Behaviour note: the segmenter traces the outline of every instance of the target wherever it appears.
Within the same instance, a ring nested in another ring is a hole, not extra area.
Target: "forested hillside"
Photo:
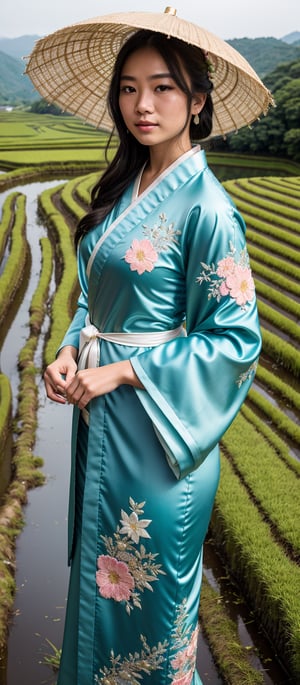
[[[11,105],[15,106],[23,103],[30,102],[39,97],[30,80],[28,77],[23,75],[25,65],[20,59],[12,57],[5,53],[0,51],[0,105]]]
[[[37,35],[24,35],[16,38],[10,38],[0,37],[0,51],[5,53],[10,56],[19,59],[21,59],[29,54],[30,54],[35,42],[41,37]]]
[[[238,135],[229,136],[227,145],[230,151],[262,155],[269,154],[273,156],[288,157],[296,161],[300,162],[300,59],[287,64],[280,65],[264,78],[265,84],[269,87],[273,94],[277,107],[270,110],[267,117],[254,124],[251,130],[245,128],[239,131]]]
[[[227,42],[245,57],[262,79],[279,64],[293,61],[300,58],[300,47],[294,44],[290,44],[272,37],[258,38],[253,39],[247,38],[228,40]]]

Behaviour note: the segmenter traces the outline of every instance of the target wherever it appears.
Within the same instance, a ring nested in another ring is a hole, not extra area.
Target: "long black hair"
[[[213,85],[209,77],[208,66],[205,56],[201,49],[177,39],[158,33],[146,30],[139,30],[128,39],[121,49],[116,59],[108,96],[108,108],[119,137],[119,146],[113,160],[109,165],[98,182],[92,190],[90,211],[80,220],[75,235],[75,244],[77,245],[81,237],[96,225],[102,222],[143,165],[149,158],[149,150],[148,146],[140,144],[127,129],[122,116],[119,105],[120,81],[121,73],[125,62],[130,55],[136,51],[146,47],[155,49],[161,56],[165,62],[173,79],[181,90],[187,95],[187,115],[186,126],[189,120],[192,101],[196,94],[205,93],[207,97],[203,108],[199,114],[199,123],[195,125],[194,118],[191,119],[189,132],[191,140],[195,142],[208,137],[212,129],[213,106],[211,96]],[[189,76],[191,86],[187,82],[183,70]],[[110,136],[108,147],[111,140]]]

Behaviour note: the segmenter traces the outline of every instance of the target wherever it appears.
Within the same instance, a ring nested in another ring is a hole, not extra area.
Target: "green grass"
[[[53,203],[52,197],[62,186],[44,191],[39,198],[39,206],[40,210],[46,219],[56,250],[56,259],[60,265],[61,277],[52,301],[51,312],[51,321],[50,334],[46,344],[44,355],[46,365],[52,362],[55,357],[57,350],[72,317],[72,306],[75,293],[78,287],[77,276],[77,264],[73,240],[68,225]]]
[[[241,407],[241,414],[246,417],[247,421],[256,427],[257,432],[264,436],[278,457],[284,461],[292,471],[296,474],[299,479],[300,476],[300,462],[293,457],[290,452],[289,445],[276,433],[268,422],[266,422],[265,417],[261,418],[258,414],[250,408],[247,402]]]
[[[274,201],[280,204],[279,208],[280,212],[288,214],[288,208],[291,207],[299,211],[299,199],[295,197],[294,193],[288,193],[285,187],[282,190],[276,189],[276,179],[271,181],[271,180],[260,178],[253,178],[251,179],[244,179],[241,185],[251,193],[253,200],[253,195],[255,195],[255,204],[257,201],[257,197]]]
[[[219,545],[223,559],[226,558],[230,571],[239,582],[243,592],[267,632],[276,645],[277,651],[285,663],[289,666],[292,675],[298,683],[300,672],[300,568],[289,560],[284,550],[275,540],[267,522],[263,518],[227,459],[223,455],[222,462],[221,481],[217,495],[211,527],[215,539]]]
[[[1,498],[9,483],[11,475],[10,461],[12,425],[12,392],[9,378],[4,374],[0,372],[0,498]]]
[[[258,245],[266,251],[272,254],[279,255],[288,261],[293,262],[298,265],[300,264],[300,251],[294,247],[279,241],[273,240],[269,238],[264,236],[261,231],[257,230],[258,231],[251,230],[249,226],[247,232],[247,236],[248,240],[256,245]],[[253,226],[255,221],[256,226],[254,227],[262,226],[262,222],[253,220]],[[247,215],[243,214],[244,217],[247,221]]]
[[[288,546],[293,550],[294,557],[300,559],[300,524],[298,495],[299,491],[299,480],[293,471],[288,468],[284,461],[278,459],[276,452],[264,436],[260,435],[254,426],[247,421],[246,417],[240,414],[222,439],[222,444],[225,448],[244,483],[246,484],[254,500],[258,504],[262,513],[276,529],[280,544]],[[255,450],[252,449],[255,443]]]
[[[26,215],[25,211],[26,201],[25,195],[17,194],[14,199],[14,208],[11,208],[12,215],[11,219],[13,223],[12,228],[12,240],[10,252],[3,271],[0,277],[0,323],[2,322],[9,308],[15,294],[21,284],[28,253],[28,247],[25,230],[26,228]]]
[[[300,294],[300,282],[297,282],[277,272],[274,273],[274,269],[264,264],[252,257],[250,260],[252,269],[257,276],[268,281],[272,286],[273,293],[272,297],[272,301],[277,301],[278,291],[285,290],[292,296],[299,298]],[[298,301],[294,304],[292,297],[288,297],[287,300],[286,305],[294,310],[294,306],[299,307]],[[256,277],[256,290],[258,290],[260,282]],[[268,256],[264,255],[268,262]]]
[[[280,331],[281,331],[294,340],[298,343],[300,340],[300,329],[298,324],[283,314],[279,312],[271,306],[259,300],[258,305],[258,310],[260,315],[262,319],[269,322]],[[276,303],[275,297],[272,302]]]
[[[296,320],[300,318],[300,306],[298,302],[290,297],[281,293],[276,279],[277,288],[274,288],[274,285],[268,285],[256,278],[255,281],[256,290],[257,294],[267,300],[271,303],[274,304],[284,312],[285,312],[296,318]],[[297,328],[295,330],[294,324],[290,329],[287,324],[289,334],[293,336],[293,332],[297,340],[299,334]],[[277,324],[279,329],[283,329]]]
[[[221,166],[228,167],[234,167],[240,169],[245,169],[249,172],[254,171],[256,176],[261,173],[267,176],[269,174],[273,176],[276,173],[281,174],[285,176],[289,174],[294,176],[300,174],[300,165],[287,159],[282,159],[259,156],[254,155],[250,156],[242,154],[239,155],[234,153],[219,153],[209,152],[207,153],[209,164],[215,167]],[[249,173],[251,176],[254,174]]]
[[[279,409],[254,389],[250,389],[248,396],[248,398],[259,410],[265,414],[267,418],[271,421],[278,430],[288,438],[294,441],[298,444],[300,444],[300,425],[295,423],[295,421],[289,418],[283,411]]]
[[[299,353],[292,344],[284,340],[278,335],[262,327],[262,331],[263,349],[267,356],[269,356],[277,365],[282,365],[284,369],[291,372],[297,380],[300,376],[300,357]]]
[[[77,188],[80,183],[81,179],[76,178],[72,181],[69,181],[62,189],[60,197],[63,204],[67,212],[72,214],[73,218],[75,219],[76,223],[83,217],[86,212],[82,207],[76,200],[76,194]]]
[[[263,674],[258,671],[249,664],[249,649],[241,644],[237,633],[237,629],[233,620],[229,617],[224,598],[215,590],[210,586],[204,575],[202,583],[200,609],[200,617],[202,629],[212,648],[215,662],[223,678],[227,685],[262,685],[264,681]]]
[[[238,181],[231,181],[224,184],[226,188],[233,198],[236,198],[241,211],[249,216],[256,216],[268,223],[271,222],[271,227],[265,226],[265,231],[273,230],[273,234],[288,239],[292,237],[276,228],[276,224],[296,232],[300,234],[299,217],[299,209],[295,198],[285,206],[282,202],[275,202],[267,199],[267,193],[262,197],[255,192],[244,189],[248,187],[248,179],[245,183],[242,179]],[[298,238],[295,235],[295,240]]]
[[[266,369],[259,363],[256,373],[256,380],[260,381],[263,386],[268,390],[270,390],[277,396],[284,399],[286,401],[288,408],[292,407],[296,411],[300,411],[300,395],[298,391],[292,387],[290,383],[283,381],[275,372],[271,372]]]
[[[43,321],[45,317],[47,300],[52,272],[52,249],[51,244],[48,238],[45,237],[40,239],[41,251],[41,271],[38,284],[32,298],[29,311],[30,315],[29,321],[30,331],[30,335],[19,354],[19,368],[25,368],[32,363]]]
[[[2,216],[0,226],[0,261],[2,260],[6,247],[8,238],[13,224],[15,213],[15,205],[18,195],[19,194],[15,192],[10,194],[4,201],[2,208]]]
[[[105,161],[105,149],[108,138],[107,134],[72,117],[64,117],[49,115],[42,115],[20,112],[0,112],[0,167],[10,169],[19,166],[44,166],[50,163],[59,163],[64,164],[72,162],[77,164],[90,162],[94,167],[97,163],[101,169]],[[109,155],[110,159],[114,153],[114,147],[112,147]]]
[[[13,447],[13,477],[1,503],[0,510],[0,650],[4,647],[7,639],[8,617],[13,608],[15,589],[14,571],[15,567],[15,541],[24,524],[22,507],[27,501],[27,488],[35,487],[44,483],[44,474],[38,469],[42,464],[42,459],[33,455],[37,423],[38,393],[38,386],[36,382],[36,375],[37,371],[34,365],[34,355],[41,330],[45,309],[40,307],[41,301],[46,295],[52,268],[51,250],[47,239],[43,239],[42,245],[43,257],[43,263],[39,281],[30,303],[31,319],[31,325],[28,337],[19,355],[20,382],[18,392],[18,407],[15,425],[15,439]],[[4,381],[0,379],[0,393],[3,386]],[[9,396],[9,391],[6,380],[6,392]]]
[[[270,372],[261,365],[257,371],[257,380],[266,395],[252,389],[238,416],[222,440],[227,457],[223,454],[221,484],[217,496],[212,525],[214,539],[233,576],[238,579],[243,591],[291,674],[292,681],[298,682],[300,675],[300,572],[295,563],[300,551],[299,506],[299,486],[300,464],[291,453],[293,446],[296,451],[300,443],[300,431],[298,421],[300,403],[297,382],[300,370],[299,337],[299,218],[300,186],[297,178],[282,179],[270,177],[265,179],[241,179],[224,184],[234,192],[234,199],[246,220],[249,253],[255,279],[262,327],[264,357],[270,361]],[[281,401],[280,408],[272,403],[272,395]],[[283,339],[284,335],[295,339],[294,343]],[[289,417],[288,408],[294,412],[294,416]],[[265,328],[269,322],[273,330]]]
[[[248,241],[248,250],[250,257],[256,259],[261,263],[268,266],[274,270],[273,278],[277,283],[277,272],[287,275],[295,279],[297,284],[299,280],[299,266],[288,261],[288,259],[281,259],[280,256],[276,256],[268,250],[262,249],[256,245],[251,245]],[[256,243],[259,245],[259,238]],[[254,271],[255,274],[255,268]]]

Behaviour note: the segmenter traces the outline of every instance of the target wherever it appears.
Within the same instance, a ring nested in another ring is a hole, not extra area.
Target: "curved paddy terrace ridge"
[[[222,441],[222,476],[205,553],[206,559],[200,618],[205,638],[199,646],[199,671],[204,683],[294,683],[300,678],[299,617],[300,613],[299,580],[299,481],[299,347],[296,329],[299,319],[298,259],[291,259],[285,248],[299,254],[297,242],[291,244],[290,237],[299,235],[299,230],[281,224],[281,218],[297,223],[294,214],[300,201],[299,177],[283,175],[234,180],[224,184],[237,204],[246,202],[245,195],[239,199],[239,190],[247,194],[247,220],[249,253],[257,289],[263,337],[263,350],[255,381],[246,403]],[[36,529],[44,524],[46,513],[54,526],[50,502],[46,512],[42,510],[48,487],[57,502],[64,499],[62,487],[67,488],[67,466],[59,472],[59,437],[65,438],[70,419],[61,420],[45,401],[41,381],[41,368],[50,360],[72,315],[78,291],[75,253],[71,258],[73,226],[85,210],[95,177],[84,168],[83,175],[62,184],[52,182],[45,192],[37,191],[40,219],[36,219],[35,199],[29,200],[26,186],[17,186],[14,191],[28,199],[17,211],[16,199],[9,199],[8,226],[3,271],[7,268],[17,214],[28,219],[25,235],[31,256],[27,255],[28,287],[24,292],[25,277],[10,298],[10,306],[2,321],[2,339],[1,372],[8,381],[1,385],[1,415],[8,417],[4,427],[13,419],[13,467],[0,511],[0,540],[9,555],[0,564],[0,597],[10,596],[5,608],[12,617],[8,647],[8,672],[5,665],[6,619],[1,634],[4,648],[1,685],[15,685],[11,669],[11,640],[18,636],[14,645],[24,643],[28,653],[28,624],[18,615],[13,616],[26,593],[26,587],[38,573],[32,556],[25,581],[22,572],[24,547],[33,546]],[[51,590],[52,609],[41,603],[42,621],[34,608],[33,619],[41,623],[29,626],[32,634],[30,659],[38,664],[52,649],[46,639],[59,648],[63,618],[66,575],[56,597]],[[29,429],[30,439],[25,445],[31,476],[17,462],[20,458],[20,436],[26,435],[28,406],[34,409]],[[268,636],[272,649],[264,660],[258,635],[260,631]],[[8,385],[12,387],[14,400],[11,414],[3,408]],[[20,498],[20,507],[10,521],[8,506],[12,496]],[[58,507],[58,530],[65,525],[66,509]],[[59,541],[60,558],[54,566],[64,567],[64,552]],[[269,224],[281,231],[280,240],[269,233]],[[33,455],[37,448],[45,463],[42,475],[40,461]],[[259,228],[251,226],[251,216],[262,222]],[[276,251],[264,239],[280,244],[281,249]],[[66,440],[62,439],[63,457],[66,461]],[[259,217],[260,209],[275,216]],[[60,494],[56,497],[53,488],[57,480]],[[27,523],[19,538],[23,516]],[[54,443],[55,459],[48,451]],[[274,655],[280,655],[283,671]],[[7,537],[8,524],[15,527]],[[31,514],[34,510],[35,524],[31,525]],[[20,656],[19,670],[25,669]],[[52,436],[58,422],[58,435]],[[15,594],[14,579],[19,587]],[[28,403],[21,406],[25,395]],[[41,486],[27,492],[34,485]],[[15,595],[15,606],[10,600]],[[45,435],[48,445],[42,443]],[[29,495],[29,504],[23,508]]]

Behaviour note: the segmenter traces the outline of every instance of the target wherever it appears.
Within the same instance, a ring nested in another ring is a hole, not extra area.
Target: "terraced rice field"
[[[216,545],[231,574],[266,631],[290,674],[291,682],[300,682],[300,527],[299,494],[300,463],[299,326],[300,298],[299,268],[300,254],[300,176],[273,177],[269,176],[229,181],[223,183],[246,219],[249,254],[256,283],[263,338],[263,350],[254,385],[244,406],[222,441],[222,474],[211,526],[211,532]],[[40,329],[43,308],[47,299],[47,288],[51,275],[50,242],[55,256],[57,287],[51,303],[51,327],[44,352],[45,364],[51,360],[73,312],[77,293],[76,260],[72,245],[72,235],[76,221],[85,211],[95,174],[74,179],[40,195],[40,210],[48,226],[49,236],[43,247],[44,264],[36,294],[38,306],[31,311],[30,336],[36,338]],[[10,218],[2,217],[8,232],[17,224],[15,207],[17,199],[13,198],[6,208]],[[33,364],[33,352],[29,344],[20,366],[28,371]],[[222,657],[217,648],[214,655],[226,682],[235,682],[227,677],[222,666]],[[7,276],[8,259],[2,272]],[[3,299],[8,299],[8,292],[4,288]],[[1,427],[1,396],[0,409],[0,431]],[[0,509],[0,535],[2,513]]]
[[[300,679],[300,573],[298,564],[300,556],[299,477],[300,414],[299,385],[300,356],[299,351],[299,286],[300,236],[299,214],[300,200],[300,177],[288,178],[269,177],[231,181],[224,184],[247,220],[249,252],[256,283],[263,338],[263,350],[255,382],[245,405],[222,441],[222,475],[211,527],[213,536],[222,555],[226,560],[231,573],[243,589],[245,595],[294,677]],[[81,216],[92,178],[70,182],[56,199],[56,207],[65,208],[77,219]],[[45,212],[50,198],[41,198]],[[49,340],[51,354],[56,342]]]
[[[300,359],[299,348],[300,290],[299,275],[300,247],[300,177],[266,177],[231,181],[224,184],[243,214],[247,223],[248,247],[256,284],[263,338],[263,350],[254,385],[242,410],[223,440],[223,473],[212,526],[214,534],[221,545],[221,536],[227,529],[225,550],[232,573],[239,579],[250,602],[284,659],[289,664],[296,682],[300,681],[300,508],[299,501],[300,451],[300,406],[299,383]]]

